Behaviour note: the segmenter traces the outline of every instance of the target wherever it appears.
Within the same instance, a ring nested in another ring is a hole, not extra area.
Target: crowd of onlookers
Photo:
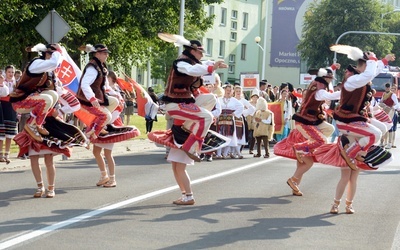
[[[254,157],[269,157],[269,149],[265,145],[273,144],[287,137],[294,124],[291,117],[300,108],[307,89],[299,87],[295,89],[292,84],[285,82],[274,86],[266,80],[260,81],[258,88],[244,91],[239,84],[222,83],[217,74],[215,84],[208,83],[206,86],[209,92],[214,93],[217,97],[217,104],[212,112],[215,119],[211,129],[231,139],[231,144],[227,147],[219,150],[213,154],[201,155],[205,160],[212,161],[213,157],[218,159],[233,158],[243,158],[243,148],[247,148]],[[17,70],[14,66],[10,65],[4,68],[0,75],[3,82],[0,87],[7,90],[0,98],[1,109],[0,116],[0,133],[4,130],[4,136],[0,136],[0,162],[5,162],[9,160],[12,140],[15,135],[23,130],[26,121],[30,114],[17,114],[13,109],[7,97],[14,89],[22,74],[21,70]],[[125,105],[120,117],[125,125],[129,124],[137,106],[135,93],[118,88],[116,77],[111,74],[109,78],[110,85],[115,86],[120,92],[125,101]],[[272,113],[268,108],[268,103],[282,103],[282,129],[275,131],[274,117],[278,114]],[[394,131],[384,137],[382,144],[388,148],[394,147]],[[334,124],[335,122],[329,115],[329,111],[334,109],[339,101],[333,101],[325,103],[325,108],[327,112],[328,121]],[[146,119],[146,133],[152,132],[153,122],[157,120],[157,116],[153,119]],[[153,88],[149,86],[148,92],[153,101],[158,104],[160,102]],[[330,139],[332,143],[338,136],[337,129]],[[397,93],[397,85],[390,85],[392,92]],[[18,155],[19,158],[26,159],[29,155]],[[333,91],[340,91],[340,84],[332,90]],[[265,151],[262,155],[260,146],[264,146]],[[370,105],[378,105],[380,103],[372,101]],[[397,125],[397,113],[394,118]],[[260,120],[260,116],[266,118]]]
[[[268,158],[270,154],[269,149],[269,144],[274,144],[282,140],[287,137],[294,126],[294,122],[291,118],[293,114],[299,110],[301,106],[303,98],[306,97],[307,88],[294,88],[293,85],[287,82],[282,83],[278,86],[274,86],[266,80],[260,81],[258,88],[244,91],[239,84],[222,83],[217,74],[215,84],[206,83],[206,87],[210,93],[214,93],[217,97],[217,104],[212,112],[214,116],[214,122],[210,129],[219,133],[231,139],[230,145],[215,152],[201,155],[202,159],[208,161],[215,159],[239,159],[243,158],[242,152],[244,148],[248,148],[248,152],[255,157],[263,157]],[[338,104],[338,101],[328,102],[322,105],[327,114],[327,120],[335,126],[335,121],[331,118],[331,113]],[[382,146],[388,148],[396,147],[394,144],[394,130],[382,140]],[[273,105],[281,103],[281,114],[276,113],[276,108],[273,113],[268,109],[268,104]],[[333,143],[339,135],[337,128],[335,132],[330,138]],[[277,124],[274,124],[274,120],[281,120],[282,124],[278,124],[282,129],[277,130]],[[340,91],[340,82],[339,84],[329,91]],[[373,98],[372,106],[381,105]],[[398,86],[390,86],[395,94]],[[397,113],[394,119],[394,124],[397,124]],[[282,119],[275,119],[278,114]]]
[[[0,111],[0,162],[9,162],[10,152],[12,140],[18,132],[22,131],[28,116],[26,115],[17,114],[14,110],[9,100],[9,95],[14,89],[17,82],[21,79],[22,74],[21,70],[16,69],[13,65],[9,65],[4,68],[4,70],[0,70]],[[26,155],[21,155],[20,157],[26,158]]]

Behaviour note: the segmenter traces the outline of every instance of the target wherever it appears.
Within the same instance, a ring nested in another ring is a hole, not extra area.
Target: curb
[[[130,153],[134,153],[146,151],[150,151],[160,149],[155,143],[147,139],[130,139],[132,140],[127,140],[115,144],[113,150],[113,155],[116,156]],[[56,155],[54,158],[55,165],[57,162],[74,161],[85,159],[94,159],[92,152],[92,146],[89,150],[85,148],[81,147],[73,147],[71,157],[65,160],[62,155]],[[25,169],[30,167],[30,163],[29,159],[24,160],[14,157],[10,157],[10,163],[6,165],[5,163],[0,165],[0,172],[13,171]]]

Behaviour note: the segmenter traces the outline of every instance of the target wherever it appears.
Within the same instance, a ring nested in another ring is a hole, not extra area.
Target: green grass
[[[133,140],[138,139],[147,139],[147,134],[145,134],[146,130],[145,125],[145,121],[144,117],[139,116],[136,114],[130,117],[130,124],[128,125],[134,126],[140,130],[141,134],[141,135],[137,137],[133,138]],[[165,130],[166,128],[166,121],[164,116],[162,115],[158,115],[158,120],[157,122],[153,122],[153,127],[152,131],[157,130]],[[19,150],[19,148],[14,141],[12,141],[11,148],[11,155],[17,154]]]
[[[136,114],[132,116],[131,116],[129,125],[132,125],[138,128],[141,133],[141,135],[137,137],[133,138],[136,139],[147,139],[147,134],[145,134],[146,130],[145,125],[145,121],[144,117],[139,116]],[[158,115],[158,120],[157,122],[153,122],[153,126],[152,131],[159,130],[165,130],[166,128],[166,121],[164,116],[162,115]]]

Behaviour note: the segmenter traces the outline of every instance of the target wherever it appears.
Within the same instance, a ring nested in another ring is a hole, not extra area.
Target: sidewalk
[[[113,154],[114,156],[121,155],[129,153],[133,153],[147,151],[151,150],[160,149],[160,147],[157,147],[155,143],[147,139],[134,139],[130,140],[124,141],[114,144]],[[55,163],[62,161],[72,161],[82,159],[94,158],[92,152],[92,145],[90,150],[82,147],[73,147],[71,157],[66,160],[63,160],[61,155],[54,156]],[[10,159],[11,162],[8,164],[4,163],[0,163],[0,172],[7,171],[13,171],[26,168],[30,168],[30,160],[28,159],[24,160],[16,158],[16,156],[12,156]],[[40,160],[40,164],[43,164],[43,160]]]

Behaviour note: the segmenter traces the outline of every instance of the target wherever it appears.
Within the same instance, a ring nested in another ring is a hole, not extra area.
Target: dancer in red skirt
[[[50,133],[42,126],[47,115],[57,102],[58,98],[58,94],[55,90],[55,85],[56,79],[54,71],[60,63],[62,50],[59,44],[50,44],[46,45],[38,44],[28,50],[32,52],[38,52],[40,56],[35,58],[29,63],[16,87],[10,95],[10,101],[15,111],[21,114],[30,114],[31,116],[23,129],[34,139],[39,142],[43,141],[42,135],[47,135]]]
[[[200,61],[203,56],[204,49],[199,41],[195,40],[191,40],[189,44],[184,45],[184,50],[181,56],[173,62],[173,66],[170,73],[165,91],[162,100],[166,103],[165,108],[166,112],[174,119],[184,120],[182,127],[186,130],[190,131],[190,135],[181,146],[181,149],[185,151],[190,158],[198,162],[200,161],[199,155],[203,140],[209,129],[213,121],[213,116],[210,111],[215,106],[216,98],[213,94],[200,94],[195,98],[194,94],[203,84],[202,76],[211,73],[217,69],[222,68],[227,68],[227,65],[222,61],[201,63]]]
[[[338,183],[332,207],[330,212],[334,214],[338,214],[339,204],[347,186],[348,186],[346,201],[346,213],[351,214],[355,212],[352,206],[356,191],[357,180],[360,170],[357,166],[361,161],[364,165],[375,167],[391,159],[391,155],[386,152],[381,147],[371,147],[375,144],[379,143],[385,125],[375,119],[370,119],[369,108],[369,102],[372,96],[371,86],[369,83],[375,76],[381,72],[383,68],[388,62],[395,59],[394,55],[389,54],[383,59],[378,61],[373,52],[363,52],[359,49],[351,46],[351,50],[346,52],[349,58],[357,61],[357,66],[349,65],[346,70],[342,85],[340,103],[333,116],[336,121],[337,126],[342,135],[338,141],[338,146],[333,145],[328,151],[328,146],[318,148],[314,155],[319,162],[336,166],[349,166],[341,168],[341,178]],[[330,48],[335,51],[339,46],[335,45]],[[337,157],[338,151],[341,157]]]
[[[293,195],[300,196],[304,195],[299,188],[302,177],[313,165],[313,150],[326,143],[328,137],[334,132],[334,127],[325,120],[325,114],[322,108],[322,104],[327,100],[337,100],[340,96],[340,92],[329,93],[329,85],[333,78],[333,70],[340,69],[340,64],[337,63],[326,69],[322,68],[318,70],[317,76],[313,82],[308,86],[306,95],[299,111],[293,115],[293,120],[296,121],[294,129],[287,138],[277,143],[274,147],[274,154],[297,159],[297,164],[295,172],[292,177],[287,180],[287,184],[292,188]]]

